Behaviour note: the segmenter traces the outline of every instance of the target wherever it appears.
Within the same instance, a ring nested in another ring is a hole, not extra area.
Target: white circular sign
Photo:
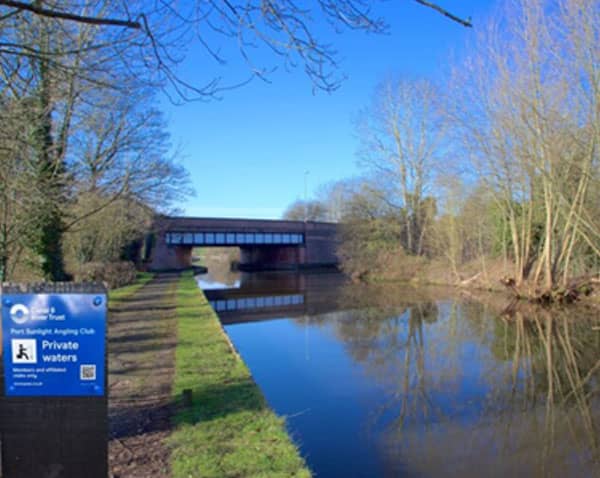
[[[13,321],[18,324],[24,324],[29,318],[29,309],[25,305],[21,304],[17,304],[12,306],[10,310],[10,316]]]

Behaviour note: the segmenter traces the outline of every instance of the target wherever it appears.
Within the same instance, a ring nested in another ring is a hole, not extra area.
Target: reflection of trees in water
[[[424,302],[411,305],[396,305],[392,310],[388,307],[365,309],[349,312],[346,317],[336,323],[336,334],[344,342],[351,357],[358,362],[365,364],[368,371],[389,384],[389,377],[396,377],[391,382],[394,388],[397,384],[396,378],[400,378],[401,390],[394,389],[388,390],[389,399],[376,413],[377,417],[400,405],[397,420],[401,425],[406,418],[417,415],[424,417],[431,416],[431,401],[427,394],[425,362],[425,340],[424,325],[436,323],[439,312],[435,302]]]
[[[338,304],[340,309],[359,309],[376,308],[383,313],[385,311],[392,312],[401,308],[428,302],[437,302],[456,297],[456,289],[445,287],[414,287],[409,285],[395,284],[372,284],[370,285],[349,283],[345,285],[338,290]]]
[[[600,320],[580,317],[575,309],[559,310],[531,309],[525,311],[514,311],[508,316],[495,322],[495,340],[491,349],[497,358],[508,361],[512,365],[509,381],[511,391],[506,404],[528,410],[543,408],[542,425],[539,430],[545,438],[542,451],[544,459],[560,451],[557,432],[568,432],[571,440],[581,450],[589,450],[593,462],[600,466],[600,449],[597,436],[599,431],[599,420],[600,336],[595,330]]]
[[[368,373],[375,376],[385,389],[385,400],[373,414],[373,426],[385,422],[388,447],[420,457],[434,469],[436,458],[441,463],[450,456],[464,456],[467,463],[485,459],[502,462],[505,470],[522,466],[542,474],[559,475],[576,461],[584,461],[590,467],[600,465],[600,448],[597,437],[599,424],[600,334],[592,328],[600,324],[599,319],[586,319],[573,308],[566,311],[552,311],[534,308],[499,319],[490,307],[477,302],[452,301],[439,306],[433,301],[415,303],[386,296],[381,306],[349,311],[335,323],[335,333],[345,344],[351,357],[364,365]],[[464,370],[464,347],[476,347],[479,372]],[[470,373],[480,373],[478,388],[470,394],[459,390],[461,381]],[[439,450],[440,439],[445,445]],[[438,452],[430,451],[437,446]]]

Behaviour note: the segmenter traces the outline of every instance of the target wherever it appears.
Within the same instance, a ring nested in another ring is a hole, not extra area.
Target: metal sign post
[[[108,433],[107,410],[106,328],[107,298],[105,289],[101,286],[74,284],[44,284],[40,286],[5,286],[1,289],[3,390],[0,406],[0,427],[2,446],[2,475],[7,478],[43,477],[52,478],[105,478],[107,474],[107,443]]]

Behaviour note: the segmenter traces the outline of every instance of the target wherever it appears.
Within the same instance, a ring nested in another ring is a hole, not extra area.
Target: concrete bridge
[[[189,268],[192,264],[192,248],[197,247],[239,247],[241,251],[240,270],[294,269],[335,266],[338,262],[336,251],[338,225],[334,223],[270,220],[170,217],[162,217],[155,222],[155,240],[150,252],[149,269],[154,270],[177,269]]]

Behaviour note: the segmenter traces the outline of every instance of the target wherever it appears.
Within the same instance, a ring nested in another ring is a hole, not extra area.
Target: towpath
[[[175,297],[178,274],[162,274],[157,276],[132,296],[111,305],[108,330],[109,372],[109,426],[110,430],[109,453],[109,464],[110,476],[114,478],[165,478],[170,476],[170,453],[163,440],[169,435],[172,413],[171,392],[174,370],[174,354],[176,343]]]

